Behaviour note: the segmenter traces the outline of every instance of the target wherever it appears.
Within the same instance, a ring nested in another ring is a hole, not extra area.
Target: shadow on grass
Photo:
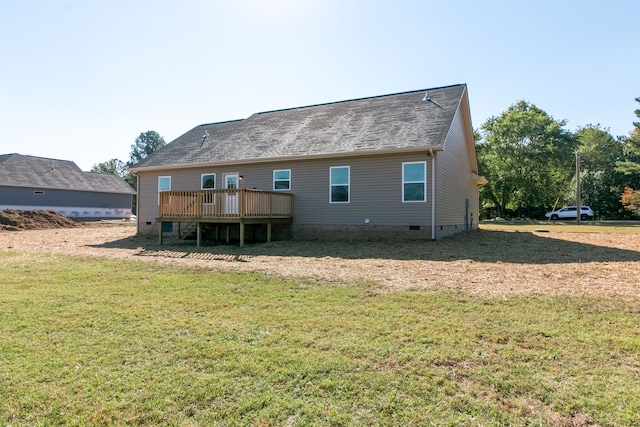
[[[154,238],[135,236],[93,246],[99,248],[137,249],[137,256],[171,257],[242,262],[257,256],[362,259],[389,259],[400,260],[453,261],[469,259],[478,262],[500,262],[522,264],[550,264],[604,262],[640,262],[640,251],[568,241],[552,237],[553,233],[543,236],[528,232],[512,232],[479,230],[471,233],[460,233],[452,237],[436,241],[382,241],[360,242],[286,241],[250,244],[241,248],[236,245],[216,245],[211,242],[205,242],[198,248],[193,241],[183,241],[175,239],[165,239],[164,245],[160,246]],[[633,236],[619,236],[628,239]]]

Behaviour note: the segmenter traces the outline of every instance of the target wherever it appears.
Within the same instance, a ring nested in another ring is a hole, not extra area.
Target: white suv
[[[577,212],[576,206],[567,206],[558,210],[546,213],[544,216],[552,220],[565,219],[577,219],[576,211]],[[580,206],[580,220],[594,220],[594,213],[589,206]]]

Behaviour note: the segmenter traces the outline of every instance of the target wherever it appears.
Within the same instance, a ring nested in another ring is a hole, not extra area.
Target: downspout
[[[140,219],[139,210],[140,202],[139,193],[140,179],[139,174],[136,174],[136,210],[137,234],[140,234],[141,230],[140,229]]]
[[[429,151],[431,159],[431,167],[432,175],[431,179],[432,187],[431,213],[431,240],[434,241],[436,240],[436,229],[435,231],[436,223],[436,190],[435,179],[436,175],[435,170],[435,154],[432,148]]]

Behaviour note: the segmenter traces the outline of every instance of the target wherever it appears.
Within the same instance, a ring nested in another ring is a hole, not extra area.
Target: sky
[[[600,124],[615,136],[628,134],[633,128],[640,90],[640,47],[638,43],[640,0],[541,0],[535,1],[329,0],[0,0],[0,154],[14,153],[74,161],[83,171],[114,158],[127,161],[136,137],[149,130],[157,131],[168,143],[198,125],[244,118],[259,112],[467,83],[474,129],[521,99],[534,104],[558,120],[567,120],[566,129],[574,131],[580,126]]]

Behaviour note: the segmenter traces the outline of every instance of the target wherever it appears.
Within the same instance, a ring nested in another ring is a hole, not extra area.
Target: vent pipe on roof
[[[200,147],[201,149],[203,145],[208,136],[209,136],[208,132],[209,131],[205,129],[205,135],[204,133],[202,141],[201,143],[201,147]]]
[[[428,92],[425,92],[425,97],[424,95],[423,101],[431,103],[441,109],[443,109],[440,105],[435,102],[429,97]]]
[[[43,175],[44,175],[52,171],[55,171],[55,163],[52,163],[52,165],[51,169],[47,170]]]

